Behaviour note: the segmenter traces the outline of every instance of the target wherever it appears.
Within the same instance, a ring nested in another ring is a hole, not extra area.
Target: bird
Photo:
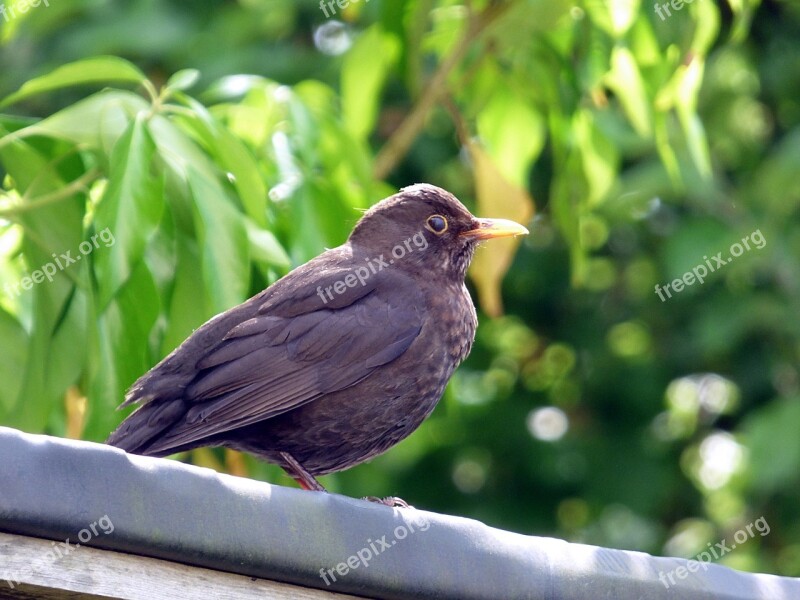
[[[326,491],[315,477],[351,468],[388,450],[416,430],[437,405],[453,372],[472,350],[478,317],[465,283],[466,272],[478,244],[487,239],[528,234],[528,229],[510,220],[477,218],[452,194],[431,184],[414,184],[375,204],[359,218],[346,242],[297,267],[252,298],[210,319],[129,388],[121,407],[139,405],[105,441],[132,454],[163,457],[201,447],[224,447],[248,453],[283,468],[304,490]],[[406,505],[399,498],[377,499],[391,505]]]

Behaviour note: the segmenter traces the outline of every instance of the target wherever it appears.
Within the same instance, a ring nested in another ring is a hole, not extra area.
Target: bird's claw
[[[413,509],[414,507],[406,502],[402,499],[397,497],[392,496],[381,498],[374,496],[368,496],[363,498],[364,500],[380,504],[391,507],[408,508]]]

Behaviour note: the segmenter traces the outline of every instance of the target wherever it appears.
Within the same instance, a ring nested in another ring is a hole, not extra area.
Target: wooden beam
[[[175,600],[194,600],[201,598],[220,600],[287,600],[358,600],[355,596],[345,595],[262,579],[185,565],[163,560],[81,546],[68,554],[51,562],[43,559],[54,549],[53,541],[0,532],[0,599],[87,600],[140,600],[156,598],[169,598]]]

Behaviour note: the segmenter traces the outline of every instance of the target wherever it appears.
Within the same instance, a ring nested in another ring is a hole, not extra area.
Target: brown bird
[[[344,244],[327,251],[299,267],[247,301],[209,320],[168,356],[133,384],[122,406],[141,404],[109,437],[106,443],[140,455],[164,456],[203,446],[222,446],[246,452],[279,465],[305,489],[325,491],[313,476],[348,469],[385,451],[412,433],[435,408],[452,373],[470,352],[477,324],[475,309],[463,281],[478,242],[491,238],[527,234],[527,229],[511,221],[475,218],[453,195],[432,185],[420,184],[405,188],[374,206],[363,215]]]

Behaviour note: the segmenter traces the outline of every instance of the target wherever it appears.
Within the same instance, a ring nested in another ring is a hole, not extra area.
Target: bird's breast
[[[443,286],[435,289],[427,296],[428,316],[422,342],[431,344],[431,348],[440,348],[445,355],[440,358],[449,368],[450,373],[466,358],[470,351],[473,343],[477,326],[477,317],[472,300],[465,286],[461,285]]]

